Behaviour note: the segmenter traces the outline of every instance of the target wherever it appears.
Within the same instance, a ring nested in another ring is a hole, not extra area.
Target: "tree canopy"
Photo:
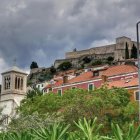
[[[107,59],[107,61],[111,62],[112,61],[115,59],[111,56],[110,55]]]
[[[125,53],[125,59],[129,59],[129,52],[128,47],[128,43],[126,41]]]
[[[83,58],[83,61],[86,65],[86,63],[90,63],[91,62],[91,58],[90,58],[86,56]]]
[[[37,62],[35,62],[33,61],[30,66],[30,69],[38,68],[38,66]]]
[[[57,69],[62,70],[62,71],[70,69],[72,67],[72,63],[70,62],[64,62],[60,64]]]
[[[137,105],[134,103],[130,102],[130,95],[127,90],[120,88],[115,88],[109,89],[105,86],[103,86],[103,87],[99,89],[95,89],[94,91],[88,91],[80,89],[73,89],[65,91],[65,93],[61,96],[57,94],[52,93],[41,96],[37,95],[30,99],[30,98],[25,99],[21,104],[19,108],[20,113],[24,116],[33,115],[36,111],[41,116],[42,116],[49,113],[50,115],[55,113],[62,117],[63,122],[69,123],[69,124],[73,125],[73,121],[77,121],[79,118],[83,118],[84,117],[90,119],[94,119],[92,118],[98,117],[98,120],[104,124],[107,128],[111,128],[110,127],[111,122],[115,122],[122,125],[125,124],[133,119],[136,119],[137,115]]]
[[[51,74],[55,74],[56,72],[56,68],[52,65],[50,68],[50,70]]]
[[[137,57],[137,49],[135,45],[133,43],[133,46],[131,50],[131,58],[132,58],[136,59]]]

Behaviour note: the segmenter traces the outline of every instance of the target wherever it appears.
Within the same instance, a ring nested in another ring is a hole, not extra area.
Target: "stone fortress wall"
[[[124,37],[120,37],[116,38],[116,42],[113,44],[97,47],[92,48],[84,50],[70,52],[66,52],[65,55],[65,59],[60,59],[55,61],[54,66],[57,68],[58,65],[66,61],[68,61],[72,63],[74,65],[78,65],[78,60],[82,57],[87,56],[92,58],[96,60],[99,59],[105,59],[109,57],[110,56],[114,57],[114,60],[117,61],[124,60],[125,58],[125,52],[126,44],[127,44],[129,51],[129,55],[131,55],[131,49],[133,45],[133,43],[137,47],[136,42],[132,41],[131,38],[130,38],[123,36]]]
[[[113,55],[115,59],[116,60],[120,59],[124,59],[125,58],[124,54],[125,56],[124,50],[125,52],[126,43],[128,44],[129,54],[131,54],[131,49],[133,45],[133,43],[136,47],[136,42],[132,41],[131,40],[130,38],[123,36],[124,37],[120,37],[116,38],[116,43],[114,44],[104,46],[96,47],[85,50],[78,51],[72,52],[68,52],[65,54],[65,58],[68,59],[74,58],[78,58],[84,55],[96,55],[94,56],[98,55],[98,57],[103,58],[105,57],[103,56]]]
[[[96,55],[94,56],[98,55],[96,56],[101,55],[102,56],[103,55],[110,54],[114,53],[115,49],[115,44],[113,44],[111,45],[104,46],[93,48],[92,48],[85,50],[78,51],[72,52],[67,52],[65,55],[65,57],[66,59],[77,58],[84,56],[91,55]]]

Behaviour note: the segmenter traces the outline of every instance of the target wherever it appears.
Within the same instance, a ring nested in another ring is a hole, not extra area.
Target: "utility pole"
[[[140,52],[139,39],[139,27],[140,21],[136,23],[136,27],[137,39],[137,52],[138,66],[138,83],[139,81],[138,85],[139,97],[139,102],[138,100],[139,104],[139,123],[140,121],[140,58],[139,54]]]

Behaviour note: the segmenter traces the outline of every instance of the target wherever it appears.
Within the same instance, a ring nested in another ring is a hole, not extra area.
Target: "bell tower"
[[[2,115],[8,115],[6,116],[10,117],[14,116],[16,112],[15,113],[15,108],[19,106],[20,105],[20,101],[24,98],[26,93],[27,79],[27,74],[23,71],[17,67],[15,66],[12,67],[12,68],[7,71],[3,72],[2,75],[2,88],[0,98],[0,108],[4,109],[2,111]]]

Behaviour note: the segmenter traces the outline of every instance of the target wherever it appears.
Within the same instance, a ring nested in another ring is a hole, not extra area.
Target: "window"
[[[8,115],[2,115],[3,123],[5,125],[7,125],[9,121],[8,118],[9,118]]]
[[[42,86],[43,88],[43,83]]]
[[[10,84],[11,80],[10,76],[5,76],[4,79],[4,89],[6,90],[10,89]]]
[[[23,86],[24,82],[23,84],[24,80],[23,82],[23,77],[17,76],[15,78],[15,89],[18,90],[23,90]]]
[[[62,96],[62,89],[59,89],[58,91],[58,95]]]
[[[40,88],[40,85],[38,85],[38,88]]]
[[[23,90],[23,77],[21,80],[21,90]]]
[[[49,92],[52,92],[52,88],[49,88]]]
[[[89,84],[88,86],[88,90],[91,91],[95,88],[94,87],[93,84]]]
[[[99,76],[99,71],[94,71],[93,74],[93,76]]]
[[[135,100],[138,101],[139,99],[139,91],[136,91],[134,92],[135,96]]]

